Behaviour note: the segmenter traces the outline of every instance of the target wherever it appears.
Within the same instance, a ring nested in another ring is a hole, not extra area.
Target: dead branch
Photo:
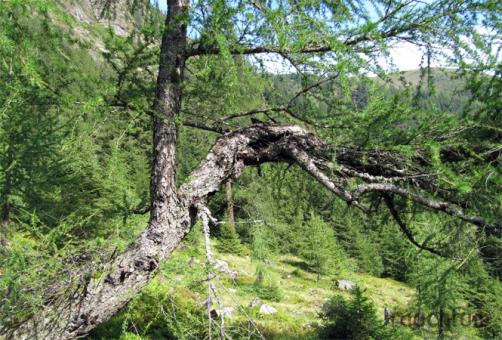
[[[90,273],[85,292],[77,299],[71,296],[55,305],[47,301],[40,311],[15,329],[2,330],[11,337],[22,339],[37,337],[67,339],[82,336],[115,314],[155,276],[160,262],[168,258],[195,222],[200,204],[217,191],[228,178],[237,178],[246,166],[258,165],[267,162],[283,162],[299,165],[339,198],[363,211],[368,212],[361,201],[366,193],[372,192],[378,195],[399,195],[433,211],[439,211],[479,227],[499,230],[497,225],[488,223],[482,217],[471,215],[453,203],[429,198],[424,194],[427,180],[433,182],[434,178],[422,178],[417,183],[414,178],[404,182],[406,187],[382,179],[400,177],[407,178],[411,174],[405,169],[413,169],[412,175],[427,173],[420,170],[420,165],[405,167],[411,160],[394,152],[390,158],[376,152],[352,152],[348,149],[333,155],[333,149],[304,128],[294,125],[275,125],[257,124],[250,127],[227,133],[219,137],[204,160],[189,176],[189,180],[176,190],[176,200],[168,202],[160,201],[156,204],[170,204],[161,216],[154,212],[146,228],[133,244],[123,253],[113,258],[106,267],[93,265],[94,274]],[[375,182],[359,184],[355,190],[351,190],[343,180],[348,177],[361,181],[361,176],[346,171],[339,182],[327,175],[328,169],[336,169],[336,164],[368,175]],[[206,213],[201,218],[209,218]]]

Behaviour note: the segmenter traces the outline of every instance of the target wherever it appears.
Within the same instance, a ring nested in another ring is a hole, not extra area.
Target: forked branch
[[[299,165],[329,190],[348,204],[368,213],[362,201],[364,194],[373,192],[381,196],[396,195],[411,199],[415,203],[432,210],[442,212],[480,227],[498,230],[496,225],[487,223],[483,218],[470,215],[453,203],[435,200],[417,192],[424,192],[424,182],[415,182],[412,178],[404,181],[407,187],[397,185],[392,181],[383,181],[387,177],[406,177],[397,164],[389,160],[379,164],[375,155],[371,159],[376,160],[369,166],[363,166],[362,154],[342,152],[333,155],[330,147],[304,128],[293,125],[272,125],[258,124],[250,127],[224,134],[215,143],[205,159],[192,173],[188,181],[177,189],[177,199],[163,223],[159,223],[154,214],[144,231],[125,252],[115,257],[106,265],[93,264],[93,273],[86,275],[87,281],[81,284],[85,288],[77,300],[74,295],[65,296],[67,303],[61,303],[62,298],[48,300],[34,316],[20,324],[2,325],[2,332],[14,338],[26,339],[35,337],[66,339],[82,336],[114,315],[152,279],[158,270],[160,262],[169,258],[196,220],[196,213],[204,202],[223,185],[229,177],[239,177],[245,166],[271,162],[285,162]],[[354,190],[350,190],[345,179],[349,175],[356,181],[364,180],[369,175],[375,182],[361,184]],[[350,172],[341,173],[336,171],[329,175],[327,169],[336,169],[337,164],[358,173],[365,173],[362,177]],[[416,245],[426,250],[426,245],[422,245],[408,237]],[[209,215],[203,214],[199,217],[206,219]],[[56,306],[50,301],[59,301]],[[405,234],[407,229],[401,225]]]

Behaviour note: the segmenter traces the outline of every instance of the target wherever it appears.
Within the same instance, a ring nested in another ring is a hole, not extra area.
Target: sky
[[[159,6],[163,11],[167,11],[167,1],[159,0],[158,0]],[[155,0],[152,0],[152,3],[155,3]]]
[[[392,71],[406,71],[419,69],[423,54],[417,46],[406,42],[401,42],[390,48],[389,52],[394,64],[392,67]],[[267,55],[260,55],[260,59],[264,66],[269,72],[276,73],[290,73],[295,72],[295,69],[286,61],[280,57],[271,54]],[[442,64],[439,60],[431,60],[431,67],[444,67],[448,65]],[[391,71],[390,65],[383,58],[379,60],[381,66]]]
[[[394,62],[396,68],[400,71],[414,70],[419,68],[420,66],[422,55],[418,47],[410,43],[403,42],[393,46],[390,50],[390,54]],[[265,65],[273,72],[283,73],[289,71],[284,69],[284,64],[275,57],[271,56],[266,58]],[[163,11],[167,11],[167,1],[163,0],[157,0],[160,7]],[[434,61],[432,66],[438,67],[443,66],[438,61]],[[151,0],[153,4],[156,0]]]
[[[403,42],[396,45],[390,51],[391,56],[395,63],[398,70],[402,71],[418,69],[420,65],[422,57],[422,53],[417,46],[407,42]],[[437,64],[431,66],[442,66]]]

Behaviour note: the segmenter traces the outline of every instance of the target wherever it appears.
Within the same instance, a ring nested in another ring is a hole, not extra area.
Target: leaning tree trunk
[[[66,296],[61,300],[53,299],[35,316],[17,328],[8,332],[8,336],[18,339],[68,339],[84,335],[114,315],[150,281],[157,271],[160,262],[167,259],[193,225],[197,208],[206,203],[207,198],[215,192],[230,178],[239,176],[246,165],[258,164],[269,161],[293,161],[289,154],[291,148],[297,147],[297,140],[307,144],[317,140],[302,128],[295,126],[268,126],[264,125],[249,128],[227,134],[219,139],[203,162],[190,176],[192,180],[182,185],[177,191],[177,196],[169,197],[173,190],[163,185],[170,179],[162,177],[160,185],[164,191],[160,191],[153,202],[151,218],[146,229],[138,238],[136,242],[104,268],[94,268],[95,272],[104,271],[97,279],[94,274],[88,275],[89,280],[78,294]],[[165,157],[166,153],[158,153]]]
[[[326,146],[318,138],[299,126],[285,126],[260,124],[229,133],[219,138],[199,167],[191,173],[189,181],[178,188],[177,195],[173,197],[157,195],[150,221],[146,229],[126,252],[116,258],[98,279],[92,274],[81,295],[69,297],[65,303],[48,303],[42,311],[20,327],[8,333],[16,338],[66,339],[83,335],[110,318],[145,286],[155,274],[161,261],[167,259],[193,225],[196,211],[206,203],[208,197],[218,190],[228,179],[238,177],[246,165],[255,165],[267,162],[280,162],[297,163],[328,189],[353,206],[366,210],[357,200],[365,192],[372,191],[377,193],[386,188],[391,192],[398,195],[405,195],[417,203],[429,208],[441,211],[474,224],[478,223],[479,218],[465,215],[452,208],[448,203],[430,200],[416,194],[406,193],[394,186],[364,184],[354,191],[348,192],[332,181],[319,167],[329,165],[321,155],[326,150]],[[358,167],[361,160],[348,158],[343,154],[339,154],[336,159],[339,165]],[[174,190],[165,187],[165,191],[170,195]],[[159,185],[163,185],[169,179],[164,177]],[[374,179],[376,175],[364,174]],[[326,169],[334,169],[333,164]]]
[[[482,227],[487,225],[481,218],[466,215],[458,208],[448,203],[426,198],[394,184],[400,181],[421,189],[423,185],[415,176],[407,177],[392,153],[386,156],[378,152],[374,158],[368,152],[362,155],[352,150],[341,150],[336,154],[335,164],[330,163],[331,156],[324,153],[329,149],[319,139],[301,127],[292,125],[286,126],[258,124],[228,133],[219,138],[205,159],[189,177],[190,181],[176,188],[176,149],[177,133],[175,119],[179,112],[181,101],[181,84],[187,48],[186,28],[187,0],[169,0],[165,31],[162,39],[160,63],[155,105],[153,148],[153,160],[151,172],[151,214],[147,227],[130,247],[103,268],[93,268],[94,273],[89,273],[78,291],[68,295],[47,298],[40,311],[22,324],[1,330],[10,337],[25,339],[68,339],[84,335],[114,315],[148,283],[157,272],[160,262],[168,258],[178,245],[194,223],[197,209],[204,205],[209,196],[219,190],[220,186],[231,178],[238,177],[246,165],[285,161],[298,164],[327,188],[348,203],[364,211],[369,211],[357,201],[366,192],[386,193],[406,197],[425,207],[443,212]],[[367,182],[350,193],[343,188],[348,176]],[[337,182],[332,181],[327,173],[338,176]]]
[[[155,273],[161,261],[171,254],[188,230],[191,222],[188,209],[177,197],[176,188],[176,147],[177,135],[175,117],[179,112],[181,101],[181,85],[185,60],[186,42],[186,22],[184,18],[187,11],[187,0],[169,0],[164,34],[162,40],[156,96],[154,107],[153,162],[151,170],[151,216],[147,227],[136,242],[124,253],[116,258],[107,269],[107,274],[98,279],[93,279],[85,285],[85,289],[78,297],[59,307],[49,306],[38,315],[27,322],[10,335],[16,338],[55,338],[62,339],[76,337],[87,333],[98,325],[112,316],[146,285]]]

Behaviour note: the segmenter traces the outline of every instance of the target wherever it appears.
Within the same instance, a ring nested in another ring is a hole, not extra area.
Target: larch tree
[[[420,208],[451,216],[486,232],[499,233],[500,227],[489,214],[459,200],[456,188],[443,188],[430,158],[424,151],[415,153],[358,148],[346,141],[341,144],[333,137],[327,144],[314,131],[331,130],[335,136],[342,133],[339,124],[311,117],[299,110],[296,101],[311,92],[342,77],[349,78],[370,72],[382,74],[381,61],[394,43],[408,42],[424,48],[429,53],[443,53],[443,57],[473,62],[472,56],[491,52],[489,47],[479,47],[479,41],[495,44],[491,35],[477,34],[481,25],[500,31],[500,3],[496,1],[467,1],[443,0],[428,2],[414,0],[378,1],[280,1],[168,0],[165,24],[161,45],[155,98],[152,110],[153,130],[149,222],[136,241],[102,268],[95,268],[71,295],[47,297],[45,306],[22,323],[4,330],[10,336],[16,338],[74,338],[84,335],[114,315],[154,277],[161,262],[169,258],[199,217],[207,215],[207,203],[211,196],[232,179],[237,179],[246,166],[253,166],[268,162],[283,162],[296,164],[349,206],[369,214],[373,211],[364,196],[380,197],[405,236],[418,247],[443,256],[442,250],[418,241],[401,217],[400,206],[394,201],[403,199]],[[184,71],[190,59],[217,57],[229,59],[238,56],[260,59],[282,60],[299,74],[311,80],[284,104],[272,107],[257,107],[248,111],[224,115],[210,121],[198,116],[196,111],[182,116],[184,86],[189,80]],[[177,185],[177,149],[179,124],[215,132],[221,134],[205,158],[182,185]],[[436,155],[445,162],[468,158],[469,153],[460,148],[439,150]],[[251,125],[234,129],[230,121],[257,115],[268,117],[266,122],[253,119]],[[489,161],[495,155],[481,152],[481,161]],[[109,0],[105,3],[109,8],[114,1]],[[314,82],[309,75],[318,76]],[[298,124],[280,124],[293,121]]]

